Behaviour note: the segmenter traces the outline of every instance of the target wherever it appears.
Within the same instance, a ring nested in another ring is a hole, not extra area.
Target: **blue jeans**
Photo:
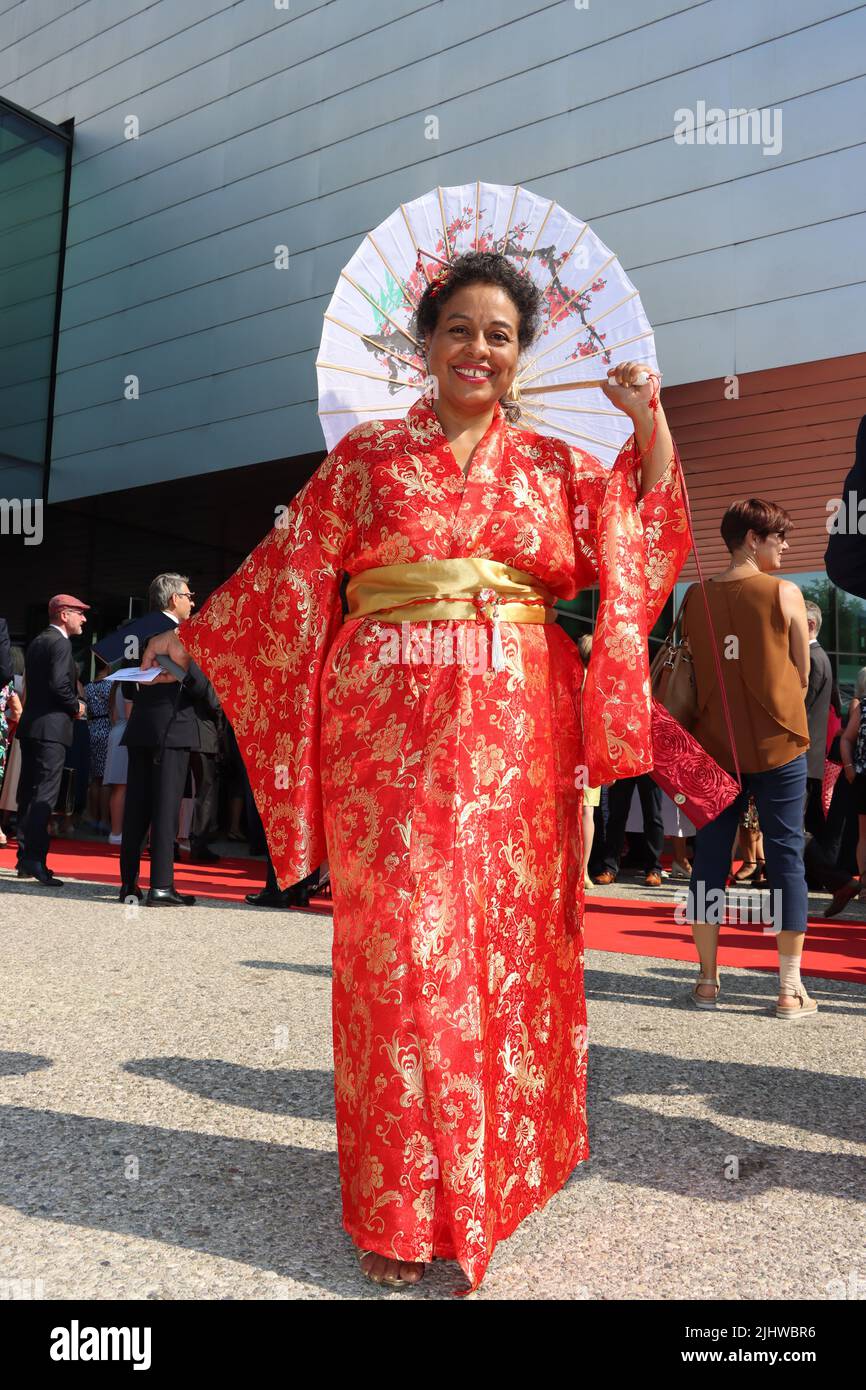
[[[805,843],[803,820],[803,807],[806,784],[806,754],[802,753],[787,764],[762,773],[743,773],[744,791],[715,819],[696,832],[694,861],[687,899],[688,921],[720,920],[701,907],[721,903],[731,862],[732,848],[740,817],[746,808],[749,791],[753,795],[762,833],[771,900],[778,908],[773,924],[783,930],[805,933],[807,925],[808,897],[803,859]]]

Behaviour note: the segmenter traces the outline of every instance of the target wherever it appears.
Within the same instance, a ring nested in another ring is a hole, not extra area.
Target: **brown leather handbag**
[[[684,728],[690,731],[696,722],[698,714],[697,687],[693,659],[687,638],[681,635],[678,642],[675,635],[688,594],[694,586],[690,586],[683,597],[671,628],[651,664],[650,671],[652,695],[673,717]]]
[[[688,527],[695,558],[727,730],[736,772],[735,781],[697,741],[691,732],[698,715],[697,688],[692,656],[687,638],[675,643],[674,635],[685,601],[684,596],[670,632],[651,665],[653,766],[650,776],[699,829],[713,820],[741,794],[743,787],[734,734],[710,609],[696,544],[684,474],[678,450],[674,443],[674,453]]]

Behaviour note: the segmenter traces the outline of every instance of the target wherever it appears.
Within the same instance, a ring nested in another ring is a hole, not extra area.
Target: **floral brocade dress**
[[[296,882],[328,858],[333,892],[333,1033],[336,1121],[344,1226],[359,1246],[405,1261],[455,1258],[477,1288],[497,1242],[548,1201],[588,1152],[586,1117],[587,1035],[583,975],[582,788],[652,767],[647,638],[689,550],[686,523],[674,462],[651,491],[639,498],[640,464],[631,439],[610,469],[578,448],[507,424],[499,405],[464,478],[431,405],[422,398],[399,421],[370,421],[352,429],[326,458],[264,540],[177,634],[219,694],[246,765],[280,886]],[[393,621],[341,613],[341,578],[392,567],[461,559],[509,566],[563,599],[599,583],[599,613],[581,708],[582,662],[570,638],[556,622],[501,622],[502,669],[440,657],[465,618],[414,620],[396,658]]]

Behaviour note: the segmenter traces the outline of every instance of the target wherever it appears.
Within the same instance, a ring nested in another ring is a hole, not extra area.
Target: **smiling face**
[[[468,417],[489,412],[495,402],[509,391],[516,372],[519,353],[518,336],[518,311],[510,296],[498,286],[483,281],[461,287],[442,305],[436,328],[427,344],[428,373],[437,379],[440,401],[454,414]]]

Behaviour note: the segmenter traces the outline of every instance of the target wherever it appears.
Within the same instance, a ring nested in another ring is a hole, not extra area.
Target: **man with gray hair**
[[[805,806],[805,828],[811,835],[820,835],[824,821],[821,798],[825,759],[828,720],[833,684],[833,675],[829,657],[817,640],[822,621],[822,614],[818,605],[808,599],[805,604],[809,635],[810,670],[805,698],[810,744],[807,754],[807,784]]]
[[[180,809],[192,750],[202,749],[200,713],[218,706],[211,684],[193,662],[183,682],[124,683],[123,695],[134,703],[121,743],[129,749],[128,774],[120,856],[121,882],[120,901],[143,896],[137,882],[143,841],[150,826],[150,885],[145,906],[193,906],[195,897],[177,893],[174,887],[174,847]],[[150,609],[164,614],[176,626],[190,616],[195,603],[187,576],[169,572],[157,575],[149,586]]]

